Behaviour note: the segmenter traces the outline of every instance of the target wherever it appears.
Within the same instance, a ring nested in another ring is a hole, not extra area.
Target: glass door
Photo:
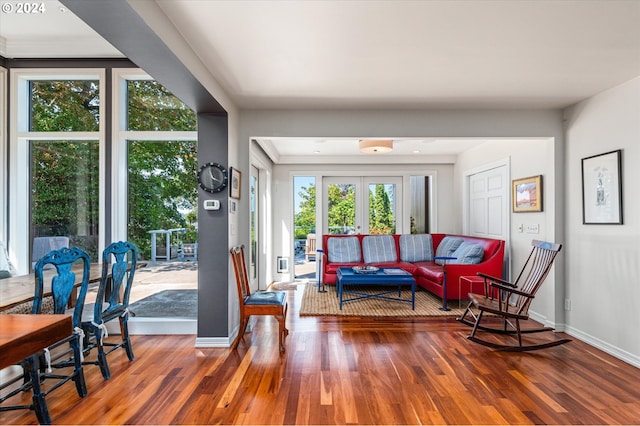
[[[258,196],[259,190],[259,171],[253,164],[251,167],[250,182],[250,256],[250,262],[248,274],[251,288],[253,289],[258,288],[257,280],[258,276],[258,251],[257,253],[259,230],[259,200]]]
[[[393,234],[402,233],[402,177],[366,177],[362,179],[368,195],[364,200],[364,211],[369,212],[364,218],[364,233],[373,234]]]
[[[324,177],[323,182],[323,228],[327,234],[393,234],[402,232],[402,177]]]
[[[323,228],[327,234],[362,234],[363,226],[362,201],[362,177],[323,177],[323,213],[322,217],[323,223]]]

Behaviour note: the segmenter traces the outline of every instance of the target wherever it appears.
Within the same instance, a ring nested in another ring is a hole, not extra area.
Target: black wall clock
[[[200,187],[204,190],[212,193],[219,192],[226,188],[228,181],[227,171],[224,166],[217,163],[210,162],[201,166],[198,177]]]

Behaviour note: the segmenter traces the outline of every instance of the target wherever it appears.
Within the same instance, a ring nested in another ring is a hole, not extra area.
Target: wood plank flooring
[[[287,352],[280,356],[277,343],[277,322],[270,317],[259,318],[237,351],[194,348],[195,336],[133,336],[136,359],[130,363],[123,351],[110,355],[111,380],[103,380],[96,366],[84,367],[89,394],[84,400],[78,397],[72,384],[68,384],[47,398],[54,424],[482,424],[636,424],[640,422],[640,370],[577,340],[562,346],[526,354],[496,352],[465,339],[471,329],[451,319],[392,320],[319,318],[300,318],[297,313],[303,290],[289,290],[290,309],[287,323],[290,333],[286,341]],[[0,424],[29,424],[37,422],[32,411],[0,412]]]

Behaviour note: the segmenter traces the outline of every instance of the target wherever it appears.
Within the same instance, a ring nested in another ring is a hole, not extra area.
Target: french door
[[[253,165],[251,165],[249,192],[250,198],[250,241],[249,270],[248,272],[251,290],[259,288],[258,281],[258,273],[259,269],[258,260],[258,247],[260,232],[259,226],[260,210],[261,207],[259,203],[259,171],[257,167]]]
[[[360,177],[356,176],[338,177],[323,177],[323,201],[322,228],[328,234],[387,234],[402,233],[402,177]]]

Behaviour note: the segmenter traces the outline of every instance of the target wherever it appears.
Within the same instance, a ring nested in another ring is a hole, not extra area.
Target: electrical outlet
[[[564,303],[564,307],[565,311],[570,311],[571,309],[571,300],[569,299],[565,299]]]

